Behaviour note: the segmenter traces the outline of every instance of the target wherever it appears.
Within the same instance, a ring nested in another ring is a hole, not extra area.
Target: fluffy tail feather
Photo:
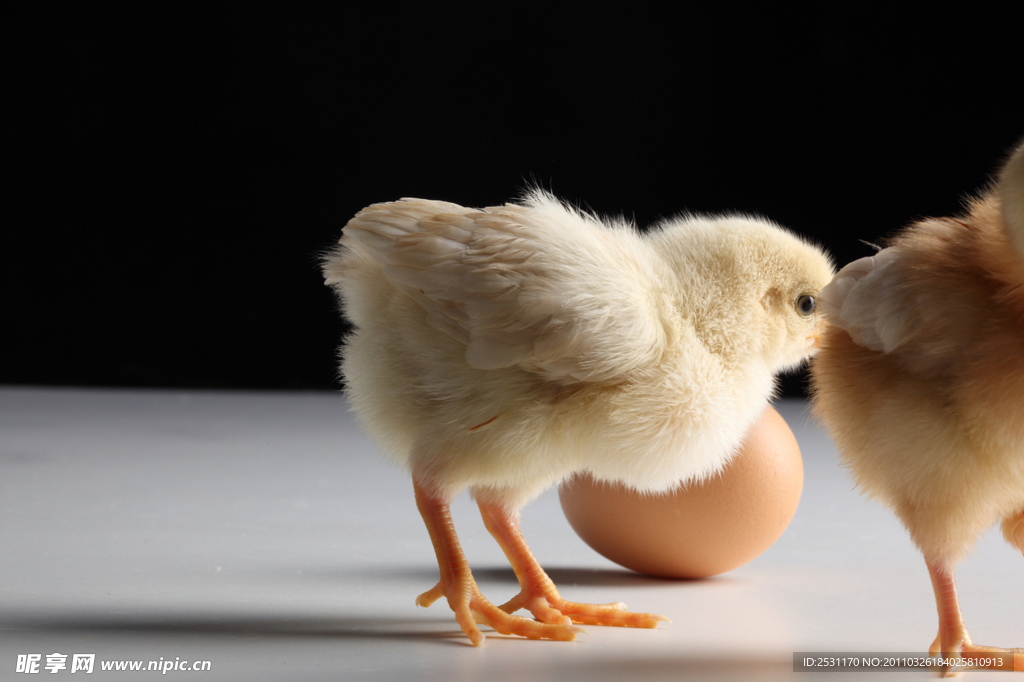
[[[1001,527],[1003,535],[1007,542],[1024,553],[1024,508],[1017,515],[1008,517],[1003,520]]]
[[[1005,227],[1019,254],[1024,258],[1024,140],[1012,155],[1000,174],[998,189]]]

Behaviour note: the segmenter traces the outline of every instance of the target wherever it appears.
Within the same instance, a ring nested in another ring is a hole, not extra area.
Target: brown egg
[[[774,408],[769,407],[748,435],[741,450],[720,475],[701,484],[695,483],[668,494],[643,495],[620,486],[594,482],[589,475],[577,477],[560,487],[561,505],[571,526],[588,545],[608,559],[636,571],[662,577],[701,578],[719,574],[749,562],[770,547],[785,530],[797,508],[803,485],[803,468],[799,448],[790,428]]]

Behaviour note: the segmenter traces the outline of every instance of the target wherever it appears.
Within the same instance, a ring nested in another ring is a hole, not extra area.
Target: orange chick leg
[[[967,659],[973,662],[972,667],[1024,671],[1024,649],[1009,649],[977,645],[972,642],[964,622],[957,595],[953,571],[938,562],[928,561],[927,564],[936,598],[939,620],[939,633],[928,651],[933,656]],[[946,668],[944,673],[950,677],[959,671],[955,668]],[[1008,665],[1009,661],[1013,663],[1012,667]]]
[[[546,623],[570,623],[606,625],[629,627],[654,628],[661,621],[668,621],[665,617],[654,614],[629,612],[623,603],[599,604],[586,604],[567,601],[560,596],[554,584],[541,567],[532,554],[521,534],[517,515],[498,503],[487,502],[478,495],[477,500],[485,526],[504,551],[520,583],[521,590],[515,597],[498,608],[510,613],[525,607],[539,620]]]
[[[533,639],[573,640],[579,629],[562,624],[555,625],[542,623],[512,615],[500,609],[483,597],[473,577],[454,528],[448,504],[438,496],[429,492],[414,478],[414,488],[417,505],[429,532],[440,569],[440,580],[435,586],[417,597],[416,604],[426,608],[442,596],[446,598],[461,628],[476,647],[481,645],[485,638],[476,624],[485,624],[502,634],[517,635]]]

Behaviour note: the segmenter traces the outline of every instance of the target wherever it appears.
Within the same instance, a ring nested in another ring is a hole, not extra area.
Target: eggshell
[[[656,576],[678,578],[702,578],[722,573],[751,561],[771,546],[781,535],[797,510],[803,483],[803,468],[799,448],[790,428],[774,408],[769,407],[750,431],[741,450],[718,476],[703,483],[695,483],[667,494],[643,495],[618,484],[597,483],[588,475],[576,477],[559,488],[562,507],[571,526],[588,545],[607,558],[629,569]]]

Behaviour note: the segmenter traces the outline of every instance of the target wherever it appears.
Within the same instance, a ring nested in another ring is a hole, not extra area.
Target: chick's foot
[[[532,639],[545,639],[571,641],[581,630],[566,623],[550,624],[511,615],[495,606],[481,594],[466,560],[453,525],[448,504],[425,490],[418,482],[414,481],[417,505],[428,529],[438,561],[441,577],[435,586],[417,597],[416,603],[426,608],[442,596],[446,598],[461,628],[475,646],[480,646],[486,637],[476,625],[485,624],[502,634],[520,636]]]
[[[951,662],[962,661],[968,665],[947,665],[942,668],[944,676],[953,677],[961,672],[979,668],[1011,671],[1024,672],[1024,649],[1016,648],[1012,649],[978,645],[972,642],[966,628],[962,628],[944,631],[940,631],[929,650],[931,656],[945,659]]]
[[[471,574],[457,576],[446,588],[442,579],[435,587],[417,597],[416,603],[421,606],[429,606],[441,596],[445,596],[450,606],[455,613],[457,622],[474,645],[480,646],[486,637],[476,625],[487,625],[502,634],[519,636],[531,639],[545,639],[567,641],[572,641],[581,630],[568,624],[553,624],[539,622],[510,614],[495,606],[481,594]]]
[[[488,502],[483,495],[477,493],[477,499],[485,525],[504,551],[520,583],[521,589],[517,595],[499,607],[503,612],[512,613],[522,608],[529,610],[539,621],[552,624],[567,624],[571,623],[646,628],[655,628],[658,622],[669,620],[657,614],[628,612],[624,603],[594,604],[571,602],[562,598],[551,580],[536,561],[521,534],[516,514],[497,503]]]
[[[1012,649],[978,645],[972,642],[964,622],[958,599],[953,572],[940,563],[928,561],[928,567],[936,597],[939,619],[939,631],[929,650],[930,655],[953,661],[960,660],[970,663],[966,666],[948,665],[943,668],[944,675],[948,677],[955,676],[961,671],[976,668],[986,668],[1011,671],[1024,671],[1024,649],[1016,648]]]

